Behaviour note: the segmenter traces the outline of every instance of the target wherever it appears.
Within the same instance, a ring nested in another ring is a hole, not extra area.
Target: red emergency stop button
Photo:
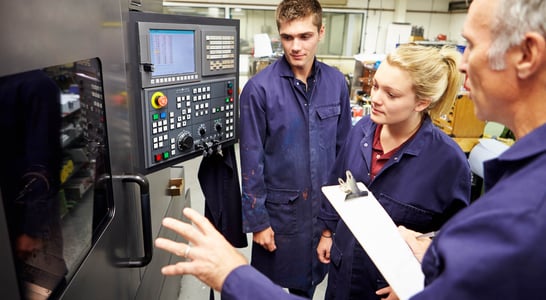
[[[168,98],[161,92],[155,92],[152,96],[151,101],[152,107],[156,109],[159,109],[165,107],[168,103]]]

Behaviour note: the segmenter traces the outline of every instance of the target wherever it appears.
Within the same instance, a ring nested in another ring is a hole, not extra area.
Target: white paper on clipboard
[[[424,275],[421,270],[421,266],[409,247],[400,234],[395,224],[382,206],[364,184],[358,181],[357,186],[362,191],[368,191],[368,196],[346,199],[346,194],[339,185],[322,187],[322,191],[328,199],[389,284],[401,300],[406,300],[420,291],[424,288]]]

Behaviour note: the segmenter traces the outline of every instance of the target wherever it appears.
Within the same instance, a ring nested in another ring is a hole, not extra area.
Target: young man
[[[279,285],[288,288],[291,293],[312,297],[316,285],[323,280],[327,266],[317,261],[316,249],[321,234],[315,224],[320,207],[321,186],[325,184],[338,150],[343,143],[351,126],[350,105],[346,81],[339,71],[320,62],[315,57],[319,43],[324,35],[321,6],[317,0],[285,0],[280,3],[276,12],[276,21],[284,53],[283,57],[250,79],[246,84],[241,95],[241,123],[240,152],[242,175],[243,231],[253,233],[252,259],[251,264]]]
[[[460,212],[444,225],[423,258],[423,269],[426,281],[425,289],[411,300],[432,299],[476,299],[483,300],[506,299],[537,299],[546,293],[546,287],[543,283],[546,272],[546,191],[544,183],[546,176],[546,65],[546,2],[542,0],[474,0],[469,10],[463,33],[468,42],[460,69],[467,75],[466,86],[475,104],[477,117],[504,124],[515,133],[518,141],[497,158],[485,164],[485,177],[486,193],[474,203]],[[173,219],[165,220],[164,225],[175,230],[192,243],[189,261],[166,267],[161,272],[168,275],[192,274],[221,292],[224,299],[299,299],[293,295],[282,294],[282,290],[245,264],[245,258],[235,251],[205,218],[188,209],[183,212],[196,224],[197,228]],[[187,244],[160,239],[156,245],[173,253],[184,253]],[[414,251],[418,253],[416,233],[403,231]]]

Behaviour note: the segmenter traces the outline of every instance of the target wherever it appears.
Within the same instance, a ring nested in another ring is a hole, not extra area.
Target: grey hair
[[[546,1],[542,0],[498,0],[499,3],[493,19],[492,32],[493,41],[489,51],[489,62],[492,69],[497,70],[501,70],[505,68],[505,54],[509,48],[520,44],[526,32],[537,32],[546,38]]]

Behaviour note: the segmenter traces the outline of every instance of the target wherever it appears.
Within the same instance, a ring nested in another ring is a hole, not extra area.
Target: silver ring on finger
[[[185,251],[183,256],[184,258],[188,258],[191,248],[192,247],[188,245]]]

